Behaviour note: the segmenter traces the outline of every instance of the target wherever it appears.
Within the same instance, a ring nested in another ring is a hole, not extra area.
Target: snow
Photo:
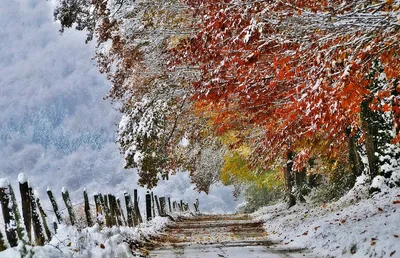
[[[400,221],[400,188],[391,188],[385,193],[378,193],[367,199],[368,185],[361,187],[362,178],[359,178],[357,187],[336,202],[317,206],[310,204],[299,204],[289,209],[282,202],[273,206],[265,207],[252,214],[255,219],[265,221],[264,228],[270,235],[272,240],[277,240],[290,247],[306,247],[318,257],[399,257],[400,253],[400,229],[399,225]]]
[[[47,245],[43,246],[25,246],[28,252],[34,252],[33,258],[61,258],[65,257],[84,258],[88,257],[95,258],[101,258],[116,257],[120,258],[137,257],[133,255],[128,242],[136,242],[157,234],[171,221],[166,218],[157,217],[149,222],[145,222],[134,228],[128,227],[117,227],[100,229],[98,223],[92,227],[79,230],[73,226],[68,226],[63,224],[59,226],[57,233]],[[19,258],[24,247],[21,241],[17,247],[10,248],[0,253],[0,257],[15,258]]]
[[[19,173],[18,178],[19,183],[22,184],[27,183],[28,179],[26,175],[23,173]]]
[[[187,147],[189,144],[189,140],[185,137],[183,137],[179,143],[179,145],[183,147]]]
[[[1,178],[0,181],[0,188],[7,188],[9,184],[9,183],[8,179],[4,178]]]
[[[40,195],[38,191],[36,190],[33,191],[34,196],[36,199],[40,199]]]
[[[382,189],[384,187],[386,179],[382,176],[377,176],[372,180],[371,187],[371,188]]]
[[[62,187],[62,192],[64,195],[67,191],[68,190],[64,187]]]

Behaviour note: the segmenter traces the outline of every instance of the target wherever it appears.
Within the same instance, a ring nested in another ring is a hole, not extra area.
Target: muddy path
[[[179,258],[194,258],[198,257],[205,258],[238,257],[242,258],[262,257],[271,258],[284,257],[288,258],[307,257],[312,257],[303,250],[299,249],[290,249],[287,247],[269,240],[268,235],[262,228],[262,223],[253,221],[246,215],[204,215],[178,221],[166,229],[164,233],[156,238],[152,239],[152,243],[145,247],[149,252],[146,257]]]

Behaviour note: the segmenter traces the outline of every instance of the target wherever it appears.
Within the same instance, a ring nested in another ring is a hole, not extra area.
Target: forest
[[[280,0],[274,1],[240,0],[60,0],[53,16],[61,25],[60,31],[70,28],[86,31],[88,41],[95,40],[97,45],[94,57],[100,72],[106,74],[112,85],[107,98],[118,104],[123,116],[117,128],[119,148],[125,160],[125,168],[137,168],[140,178],[139,183],[148,188],[156,187],[158,181],[176,173],[188,172],[198,191],[208,192],[210,185],[216,182],[234,186],[234,196],[245,194],[249,211],[284,198],[289,207],[301,202],[311,193],[316,201],[325,202],[337,199],[361,182],[368,185],[370,194],[400,185],[400,87],[399,82],[400,72],[400,4],[400,0],[355,1],[335,0]]]

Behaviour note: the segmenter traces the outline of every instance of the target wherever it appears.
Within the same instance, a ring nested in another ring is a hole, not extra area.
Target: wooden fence
[[[31,245],[43,245],[50,240],[57,231],[58,224],[65,223],[76,225],[77,221],[76,210],[73,206],[67,189],[62,188],[61,194],[69,216],[62,216],[59,207],[52,191],[48,188],[47,193],[55,218],[52,224],[53,230],[52,232],[48,224],[46,211],[42,207],[40,198],[33,190],[24,174],[20,174],[18,177],[21,200],[21,215],[12,186],[9,181],[5,179],[0,179],[0,200],[4,221],[5,233],[9,246],[13,247],[17,246],[19,240]],[[93,193],[94,205],[90,205],[87,190],[83,191],[83,204],[85,221],[84,226],[92,227],[94,223],[98,223],[102,227],[125,226],[134,227],[143,222],[142,214],[139,208],[139,200],[137,188],[133,190],[133,200],[128,192],[124,191],[125,211],[123,209],[120,199],[111,194]],[[170,216],[171,213],[179,211],[182,212],[189,211],[189,205],[181,200],[171,202],[171,198],[163,196],[159,197],[151,192],[147,191],[145,198],[146,206],[146,220],[148,221],[157,216]],[[0,230],[0,251],[5,250],[7,245]],[[197,213],[199,207],[198,200],[194,204],[194,208]],[[93,221],[91,207],[95,209],[95,221]]]

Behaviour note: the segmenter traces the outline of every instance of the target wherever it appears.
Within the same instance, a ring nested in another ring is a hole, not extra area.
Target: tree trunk
[[[292,168],[293,166],[293,155],[294,157],[293,151],[289,150],[287,154],[287,161],[286,168],[284,174],[285,178],[286,194],[287,201],[288,205],[289,208],[295,205],[296,203],[296,199],[294,195],[292,193],[294,180]]]
[[[350,170],[352,175],[352,184],[356,183],[356,178],[361,175],[363,170],[364,170],[364,165],[359,154],[358,149],[358,143],[357,145],[358,138],[356,133],[352,135],[350,129],[346,129],[346,134],[348,137],[349,159]]]
[[[361,104],[361,111],[362,129],[365,135],[365,143],[368,161],[369,168],[371,179],[378,175],[378,165],[377,158],[375,154],[377,150],[377,147],[374,138],[375,129],[372,122],[373,116],[372,112],[369,107],[370,103],[372,99],[370,96],[370,98],[363,100]]]

